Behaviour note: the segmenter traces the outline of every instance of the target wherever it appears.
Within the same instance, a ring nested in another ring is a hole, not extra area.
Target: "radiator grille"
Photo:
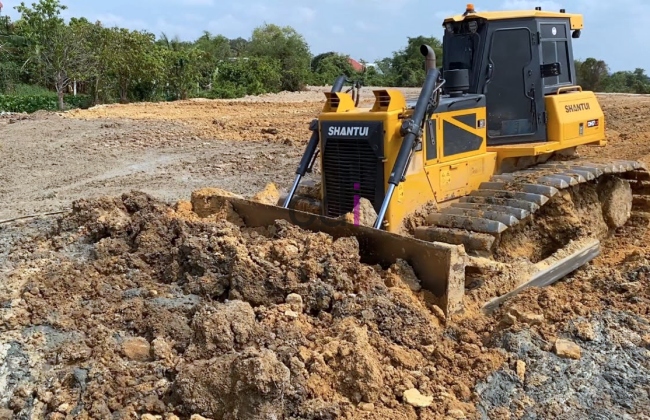
[[[323,153],[323,169],[326,204],[325,214],[329,217],[337,217],[350,212],[354,209],[355,195],[366,198],[377,208],[376,193],[378,182],[381,182],[380,162],[367,140],[333,139],[327,139]]]

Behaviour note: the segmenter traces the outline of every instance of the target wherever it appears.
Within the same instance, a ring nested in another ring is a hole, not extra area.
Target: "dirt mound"
[[[359,263],[358,243],[353,239],[334,240],[325,234],[307,233],[280,221],[263,229],[245,229],[223,218],[201,219],[187,204],[172,208],[140,192],[113,198],[77,201],[71,213],[60,219],[55,229],[13,253],[15,267],[5,286],[16,295],[3,315],[3,328],[13,331],[7,356],[25,370],[13,370],[1,394],[9,396],[6,407],[17,415],[87,418],[137,418],[144,414],[189,416],[196,413],[209,418],[440,418],[459,410],[472,417],[475,402],[471,387],[501,365],[502,355],[481,345],[481,323],[444,326],[436,311],[420,298],[403,262],[388,270]],[[403,394],[415,388],[429,402],[423,409]]]

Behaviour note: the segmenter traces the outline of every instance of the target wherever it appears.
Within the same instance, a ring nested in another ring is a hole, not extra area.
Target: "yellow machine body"
[[[605,145],[605,117],[595,95],[578,87],[570,40],[579,37],[583,24],[582,15],[541,11],[477,12],[469,6],[464,14],[444,19],[443,61],[440,69],[431,46],[421,46],[426,74],[417,100],[407,99],[398,89],[377,89],[373,106],[357,106],[359,97],[342,91],[346,77],[339,77],[332,86],[320,115],[310,124],[311,136],[298,166],[293,185],[278,207],[233,197],[226,198],[248,226],[267,226],[281,219],[307,230],[326,233],[335,238],[356,237],[362,261],[387,268],[400,259],[409,263],[428,294],[427,302],[437,305],[448,315],[463,309],[467,267],[503,270],[503,264],[488,267],[485,257],[494,256],[508,228],[520,225],[562,190],[595,180],[602,175],[640,170],[627,176],[648,176],[638,162],[589,163],[582,160],[576,165],[552,159],[553,155],[571,153],[580,145]],[[597,255],[597,244],[587,242],[556,259],[535,268],[541,271],[525,282],[529,284],[549,284]],[[299,191],[300,183],[316,162],[320,162],[320,195],[309,188]],[[362,210],[361,199],[369,201],[377,214],[372,225],[356,219],[350,224],[349,214]],[[539,257],[531,247],[529,258],[546,257],[546,245],[541,243]],[[417,215],[416,226],[404,224],[412,215]],[[517,235],[529,235],[527,228],[510,231]],[[522,275],[521,266],[516,267],[517,276]],[[509,275],[505,281],[510,285],[513,279]],[[527,256],[513,255],[518,260]]]
[[[526,159],[568,150],[581,145],[605,145],[605,125],[603,112],[594,93],[583,91],[577,86],[546,97],[548,113],[548,141],[487,147],[485,122],[487,110],[485,106],[447,112],[436,112],[427,123],[423,132],[421,144],[412,155],[404,180],[397,187],[387,210],[384,226],[386,230],[393,232],[401,231],[405,217],[428,203],[443,207],[478,188],[481,183],[489,181],[493,175],[510,171],[507,162],[514,159]],[[388,179],[403,140],[400,130],[401,124],[411,113],[404,96],[398,89],[375,90],[375,104],[370,108],[356,107],[350,93],[326,93],[327,99],[318,122],[357,122],[382,121],[385,132],[383,141],[384,159],[384,179]],[[458,152],[459,148],[452,146],[460,140],[454,137],[452,130],[461,130],[480,140],[472,150]],[[477,121],[472,126],[460,120]],[[384,182],[384,193],[389,185]]]

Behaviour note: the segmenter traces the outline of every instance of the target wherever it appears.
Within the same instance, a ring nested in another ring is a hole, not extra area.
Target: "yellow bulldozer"
[[[481,12],[468,5],[464,13],[443,20],[443,57],[440,69],[431,46],[421,45],[426,76],[418,98],[408,99],[397,89],[374,89],[374,105],[360,108],[359,98],[342,91],[347,79],[340,77],[326,94],[322,112],[311,124],[312,135],[296,172],[295,183],[275,207],[238,198],[226,198],[249,226],[263,226],[281,218],[306,229],[338,237],[353,236],[359,240],[362,260],[387,266],[401,259],[409,263],[425,288],[447,315],[463,310],[463,295],[478,277],[480,283],[499,278],[505,283],[483,305],[492,309],[510,295],[532,285],[549,285],[593,259],[600,251],[599,239],[627,223],[636,204],[646,199],[643,195],[650,177],[641,162],[609,160],[604,155],[590,161],[577,156],[577,146],[605,146],[605,117],[594,92],[585,91],[577,84],[572,42],[581,36],[583,17],[579,14],[534,10]],[[373,226],[364,226],[343,217],[357,211],[361,200],[371,203],[376,216]],[[316,195],[300,184],[317,162],[321,168]],[[532,270],[520,270],[523,259]]]

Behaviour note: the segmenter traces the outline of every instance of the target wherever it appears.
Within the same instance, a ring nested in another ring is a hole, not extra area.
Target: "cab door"
[[[527,23],[521,22],[505,23],[500,27],[492,31],[489,42],[487,66],[488,79],[485,90],[487,101],[487,133],[489,146],[508,144],[546,141],[545,114],[544,96],[539,57],[536,51],[536,29],[533,21]]]

